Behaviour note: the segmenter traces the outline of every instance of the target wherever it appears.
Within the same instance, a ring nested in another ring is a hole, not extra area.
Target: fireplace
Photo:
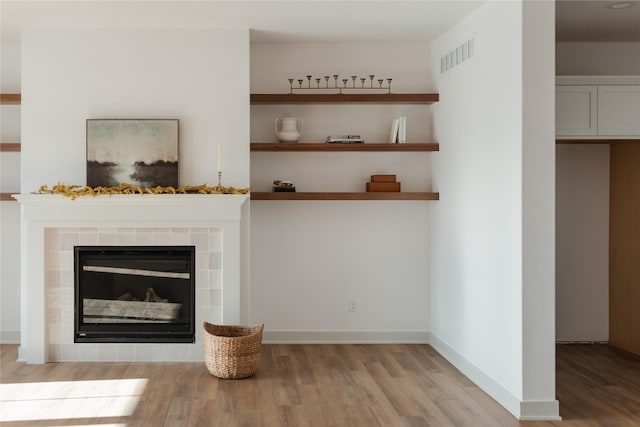
[[[249,195],[118,195],[78,198],[74,200],[58,195],[36,194],[13,195],[21,204],[22,223],[21,242],[21,340],[18,360],[28,363],[79,361],[124,362],[202,362],[204,358],[200,328],[203,323],[234,324],[247,322],[241,288],[247,273],[241,254],[244,204]],[[196,246],[195,342],[171,343],[136,342],[74,343],[74,250],[76,246]]]
[[[74,251],[74,342],[145,342],[154,343],[177,342],[194,342],[195,320],[195,246],[75,246]]]

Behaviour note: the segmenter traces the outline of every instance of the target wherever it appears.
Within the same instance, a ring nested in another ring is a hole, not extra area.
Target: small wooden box
[[[401,183],[397,182],[368,182],[366,185],[366,192],[401,192]]]
[[[393,175],[390,174],[386,175],[371,175],[371,182],[380,183],[395,183],[396,181],[396,175]]]

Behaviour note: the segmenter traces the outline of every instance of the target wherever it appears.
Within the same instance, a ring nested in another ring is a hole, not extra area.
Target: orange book
[[[396,175],[392,175],[388,174],[390,175],[372,175],[371,178],[371,182],[386,183],[395,183],[396,181]]]
[[[366,192],[400,192],[401,184],[398,182],[369,182],[366,186]]]

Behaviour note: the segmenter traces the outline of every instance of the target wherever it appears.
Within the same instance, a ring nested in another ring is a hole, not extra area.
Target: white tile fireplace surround
[[[23,194],[14,196],[21,204],[22,225],[21,246],[21,340],[19,360],[29,363],[41,364],[51,361],[203,361],[201,333],[202,322],[237,324],[240,320],[240,240],[241,206],[248,199],[247,195],[121,195],[76,198],[75,201],[60,195]],[[195,245],[196,252],[196,342],[192,344],[168,343],[74,343],[73,304],[74,297],[73,248],[77,245],[165,246],[174,245]]]

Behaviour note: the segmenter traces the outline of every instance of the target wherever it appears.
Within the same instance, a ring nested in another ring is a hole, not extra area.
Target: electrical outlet
[[[353,313],[357,312],[358,310],[357,301],[354,299],[348,299],[347,304],[348,302],[348,312]]]

